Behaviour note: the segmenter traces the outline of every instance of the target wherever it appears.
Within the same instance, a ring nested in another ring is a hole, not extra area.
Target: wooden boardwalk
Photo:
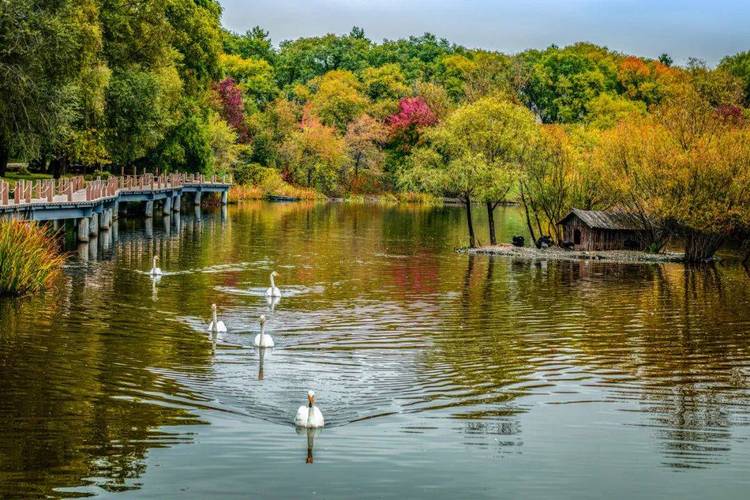
[[[195,205],[200,205],[203,193],[220,193],[222,204],[226,204],[228,190],[232,183],[225,178],[207,177],[202,175],[175,173],[156,176],[150,174],[115,177],[85,181],[83,177],[66,178],[58,180],[18,181],[12,194],[8,182],[0,181],[0,218],[7,218],[55,222],[77,220],[79,241],[88,241],[89,236],[94,236],[102,229],[108,229],[112,219],[118,217],[119,203],[145,203],[144,213],[147,218],[153,217],[154,203],[161,203],[164,213],[180,211],[182,195],[189,192]]]

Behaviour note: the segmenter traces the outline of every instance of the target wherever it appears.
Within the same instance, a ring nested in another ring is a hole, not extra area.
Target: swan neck
[[[213,309],[212,312],[212,321],[213,319],[212,325],[212,329],[214,330],[218,330],[217,317],[217,313],[216,309]]]
[[[274,289],[275,287],[275,282],[273,274],[271,274],[270,277],[271,288]]]

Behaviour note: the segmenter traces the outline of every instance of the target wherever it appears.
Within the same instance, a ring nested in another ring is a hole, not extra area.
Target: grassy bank
[[[60,253],[49,229],[38,224],[21,221],[0,221],[0,296],[22,296],[36,293],[49,287],[60,272],[65,257]]]

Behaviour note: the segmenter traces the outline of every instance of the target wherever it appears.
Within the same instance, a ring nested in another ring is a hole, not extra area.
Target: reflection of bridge
[[[101,229],[109,229],[113,219],[118,217],[119,203],[145,203],[145,217],[153,217],[155,201],[161,203],[165,214],[180,211],[182,194],[191,193],[194,203],[199,206],[203,193],[220,193],[222,205],[227,204],[227,194],[231,184],[224,179],[218,180],[215,176],[210,178],[192,174],[166,174],[158,176],[146,174],[139,176],[127,176],[87,181],[80,177],[34,181],[18,181],[11,197],[9,184],[0,180],[0,217],[42,221],[54,221],[56,226],[63,220],[76,220],[78,241],[87,242],[90,236],[96,236]]]

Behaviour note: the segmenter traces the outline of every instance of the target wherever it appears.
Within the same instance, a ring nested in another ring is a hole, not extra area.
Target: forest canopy
[[[750,98],[750,51],[727,56],[714,69],[695,59],[677,67],[667,53],[655,59],[620,53],[588,42],[511,54],[463,47],[429,33],[396,40],[373,41],[357,26],[345,35],[328,34],[275,43],[261,26],[237,34],[221,27],[221,8],[217,0],[0,0],[0,177],[11,159],[57,177],[73,172],[180,171],[233,174],[237,182],[254,182],[269,177],[336,196],[402,190],[422,190],[485,204],[490,218],[496,205],[510,198],[523,203],[534,239],[544,235],[558,241],[556,219],[573,206],[589,209],[628,208],[659,224],[652,246],[661,247],[664,234],[684,233],[697,238],[750,234],[748,125]]]

